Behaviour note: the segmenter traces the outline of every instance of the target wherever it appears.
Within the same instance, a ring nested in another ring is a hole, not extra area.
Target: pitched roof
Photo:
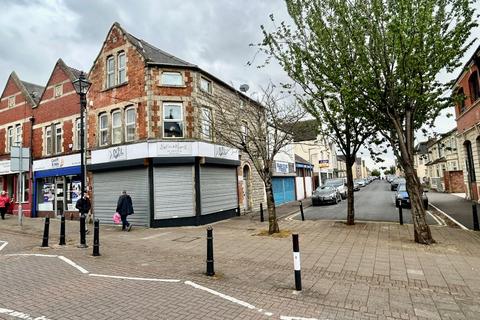
[[[136,47],[138,51],[145,59],[147,63],[165,66],[182,67],[197,67],[196,65],[192,64],[174,56],[152,45],[145,41],[134,36],[126,31],[117,23],[115,23],[125,34],[131,43]]]
[[[294,142],[306,141],[315,140],[317,137],[319,132],[318,127],[317,120],[314,119],[312,120],[299,121],[293,128],[293,136]]]
[[[9,81],[11,78],[15,83],[24,96],[26,100],[28,100],[32,106],[35,106],[38,102],[42,93],[43,93],[44,89],[42,86],[31,83],[24,81],[21,80],[17,75],[15,71],[12,71],[12,72],[9,77]],[[5,91],[6,87],[5,85],[5,87],[1,95],[2,97]]]
[[[346,158],[345,155],[337,155],[337,161],[339,161],[346,162]]]
[[[311,164],[310,162],[301,157],[296,154],[295,155],[295,162],[298,163],[307,164]]]

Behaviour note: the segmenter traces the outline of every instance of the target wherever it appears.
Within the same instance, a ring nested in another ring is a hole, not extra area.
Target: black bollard
[[[207,276],[213,276],[215,275],[214,268],[213,247],[213,230],[211,226],[208,226],[207,231],[207,261],[206,259],[207,265],[206,272]]]
[[[260,203],[260,221],[263,222],[264,222],[264,218],[263,207],[263,203]]]
[[[85,220],[86,218],[84,214],[81,214],[80,219],[80,245],[77,247],[81,248],[85,248],[89,247],[86,245],[86,237]]]
[[[59,245],[66,245],[65,236],[65,218],[62,214],[61,218],[60,231],[60,236]]]
[[[240,207],[239,205],[237,208],[237,216],[241,216],[241,212]]]
[[[100,246],[99,241],[99,219],[95,219],[94,226],[94,231],[93,250],[93,256],[100,256],[99,249]]]
[[[49,223],[50,225],[49,217],[46,217],[45,219],[44,228],[44,232],[43,236],[42,247],[48,247],[49,229]]]
[[[403,217],[402,204],[400,200],[399,203],[399,221],[400,225],[403,225]]]
[[[305,220],[303,209],[303,203],[300,201],[299,200],[300,204],[300,210],[302,221],[306,221]]]
[[[473,223],[473,229],[474,231],[478,231],[480,230],[479,221],[477,210],[477,205],[476,201],[472,201],[472,205]]]
[[[298,234],[292,234],[293,246],[294,269],[295,283],[295,288],[298,292],[302,290],[301,277],[300,253],[299,250],[299,241]]]

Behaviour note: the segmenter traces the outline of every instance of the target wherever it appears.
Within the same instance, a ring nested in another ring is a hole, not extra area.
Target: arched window
[[[477,180],[476,179],[473,156],[472,146],[470,141],[465,141],[464,146],[465,146],[466,160],[468,176],[470,182],[474,182]]]
[[[471,75],[468,82],[469,82],[470,94],[471,102],[474,103],[480,96],[480,90],[479,86],[478,75],[477,71],[476,71],[471,74]]]
[[[460,115],[464,113],[466,109],[465,102],[465,97],[463,88],[460,88],[457,92],[457,98],[459,102],[458,104],[459,114]]]

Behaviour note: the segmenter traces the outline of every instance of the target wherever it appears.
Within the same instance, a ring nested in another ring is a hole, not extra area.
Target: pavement
[[[473,229],[472,203],[471,201],[453,194],[446,193],[442,193],[431,191],[428,195],[430,202],[430,204],[439,209],[455,220],[459,224],[469,229]],[[478,213],[480,216],[480,208],[478,208]]]
[[[7,319],[257,319],[303,320],[308,319],[382,319],[386,320],[445,319],[480,319],[480,234],[472,231],[432,225],[432,233],[437,243],[428,247],[414,243],[412,226],[395,223],[358,223],[352,226],[333,221],[300,221],[283,219],[279,222],[281,230],[300,234],[303,292],[295,292],[291,237],[272,237],[259,235],[268,225],[245,215],[213,224],[216,277],[205,277],[206,243],[206,226],[175,228],[151,229],[136,227],[130,232],[123,232],[116,226],[101,225],[100,257],[92,257],[91,234],[87,238],[90,248],[78,249],[78,221],[67,221],[67,246],[58,246],[59,221],[51,220],[50,247],[41,249],[43,219],[25,219],[23,227],[18,227],[16,218],[9,216],[7,220],[0,222],[0,279],[1,283],[0,318]]]
[[[383,180],[373,181],[373,182],[354,193],[355,221],[372,221],[399,222],[399,210],[395,206],[394,202],[395,192],[390,190],[390,184]],[[337,204],[327,204],[319,206],[314,206],[310,207],[304,211],[305,219],[312,220],[330,220],[345,221],[347,214],[347,201],[343,200]],[[412,223],[411,214],[411,209],[402,208],[404,223]],[[437,225],[440,223],[438,219],[434,218],[432,214],[427,213],[427,223],[431,225]],[[293,218],[296,219],[301,219],[300,215]]]

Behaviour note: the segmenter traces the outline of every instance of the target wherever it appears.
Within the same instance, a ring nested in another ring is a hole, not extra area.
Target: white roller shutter
[[[112,217],[115,212],[118,199],[124,189],[132,198],[134,211],[133,215],[128,216],[128,221],[134,225],[149,226],[150,219],[149,200],[148,175],[147,169],[142,168],[140,169],[130,169],[119,171],[100,172],[94,173],[93,180],[93,185],[94,201],[93,205],[95,216],[102,223],[113,223]]]
[[[200,167],[201,200],[202,215],[228,210],[238,208],[237,189],[237,175],[236,168],[210,167]]]
[[[166,167],[154,167],[154,198],[155,208],[154,219],[165,219],[195,216],[194,172],[194,166],[168,166]]]

